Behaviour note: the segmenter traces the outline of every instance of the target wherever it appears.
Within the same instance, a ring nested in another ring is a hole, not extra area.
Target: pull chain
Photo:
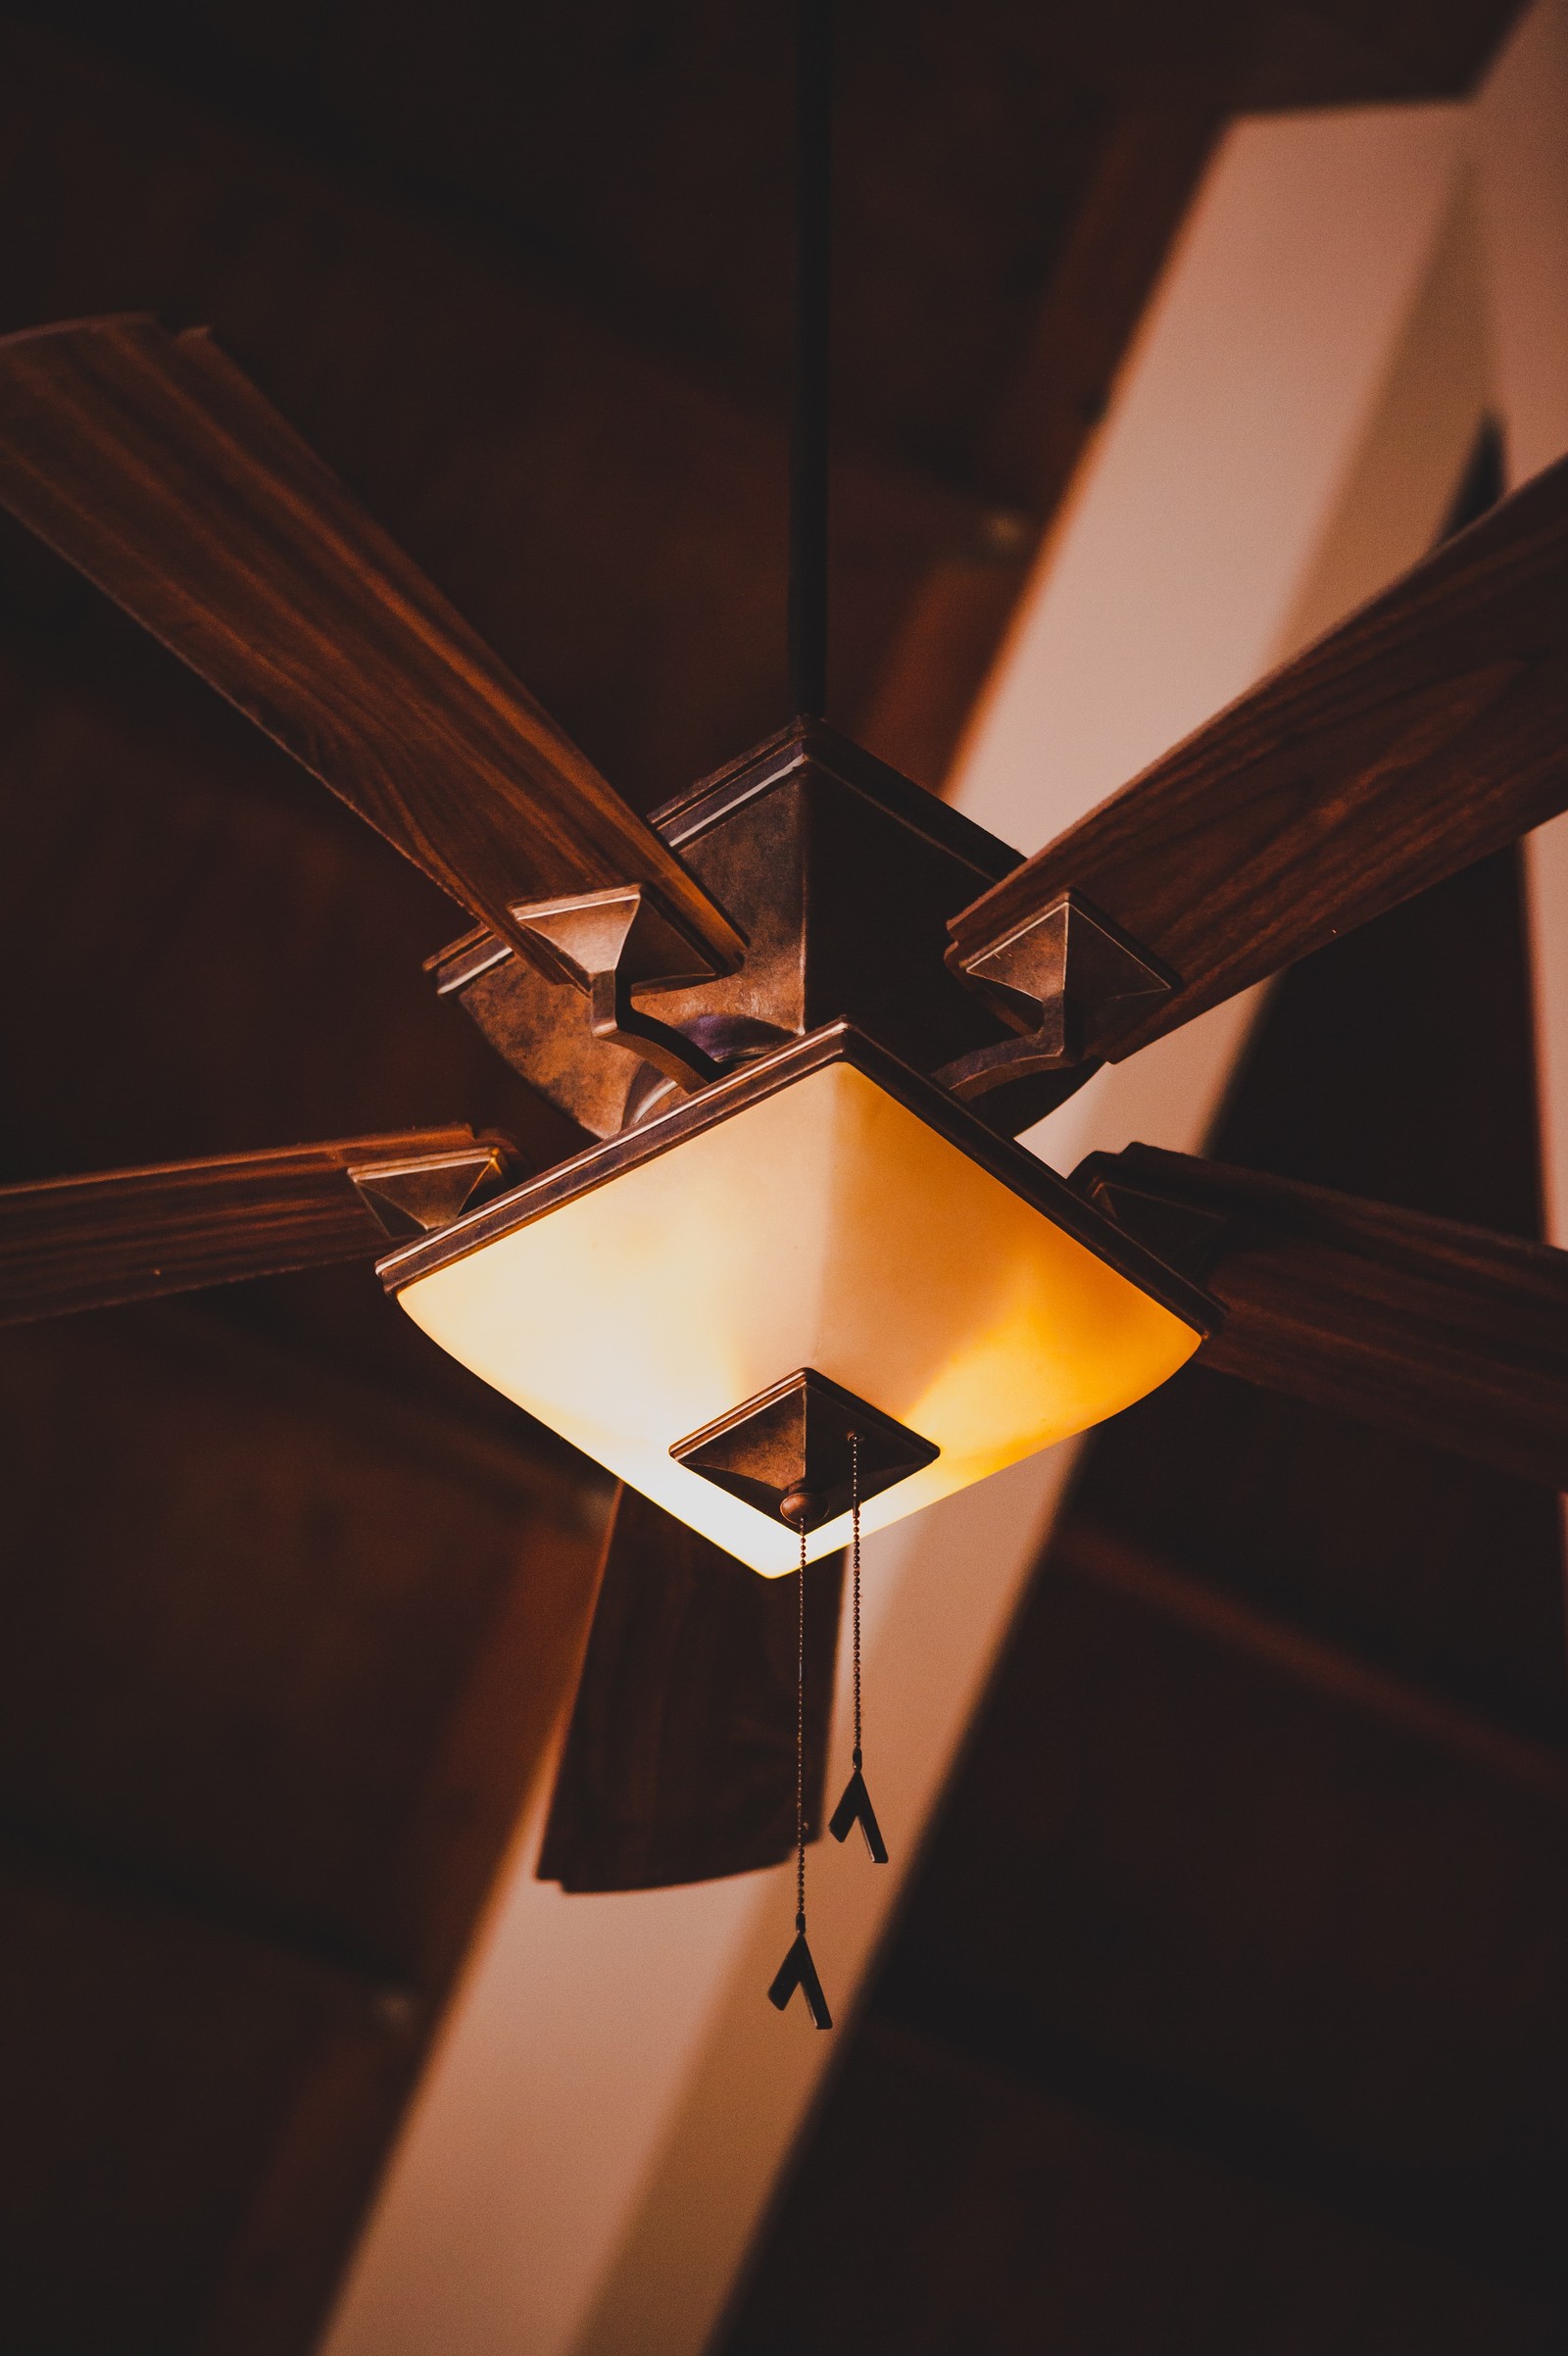
[[[796,1765],[797,1932],[804,1936],[807,1927],[806,1914],[805,1729],[805,1692],[807,1532],[803,1515],[800,1533],[800,1552],[798,1588],[797,1733]]]
[[[859,1464],[860,1435],[851,1433],[851,1502],[852,1524],[854,1730],[853,1772],[828,1827],[836,1840],[842,1843],[855,1824],[859,1824],[868,1853],[875,1864],[887,1864],[889,1855],[863,1776],[861,1671],[861,1575]]]
[[[813,2025],[820,2031],[832,2028],[832,2018],[807,1939],[806,1886],[805,1720],[807,1547],[810,1499],[803,1493],[785,1502],[796,1509],[799,1532],[796,1768],[796,1937],[768,1991],[769,2000],[782,2012],[798,1988],[803,1993]]]
[[[861,1639],[861,1572],[859,1476],[859,1434],[854,1432],[851,1436],[852,1468],[853,1634],[854,1738],[853,1759],[856,1770],[862,1767]]]

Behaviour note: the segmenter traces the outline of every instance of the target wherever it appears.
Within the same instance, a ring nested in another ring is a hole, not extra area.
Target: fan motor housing
[[[1013,1035],[1002,1015],[946,963],[949,919],[1021,862],[1019,854],[820,721],[800,719],[653,813],[651,822],[748,937],[747,958],[736,974],[659,991],[658,1015],[732,1063],[843,1018],[900,1058],[926,1072]],[[592,1037],[579,991],[552,981],[490,932],[466,935],[430,961],[439,991],[457,998],[492,1044],[536,1090],[594,1136],[607,1137],[674,1100],[674,1086],[625,1048]]]

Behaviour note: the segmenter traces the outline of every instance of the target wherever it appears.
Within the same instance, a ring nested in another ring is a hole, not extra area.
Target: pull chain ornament
[[[828,1826],[833,1836],[842,1845],[854,1825],[858,1822],[870,1858],[880,1866],[890,1859],[862,1773],[861,1644],[861,1561],[859,1502],[859,1435],[851,1434],[851,1450],[853,1580],[854,1771]]]
[[[769,2001],[782,2012],[797,1988],[802,1990],[814,2027],[824,2031],[832,2028],[832,2018],[807,1939],[806,1887],[805,1740],[804,1735],[807,1542],[810,1500],[805,1494],[785,1499],[779,1509],[786,1519],[798,1519],[800,1534],[798,1654],[796,1812],[797,1890],[796,1937],[768,1990]]]

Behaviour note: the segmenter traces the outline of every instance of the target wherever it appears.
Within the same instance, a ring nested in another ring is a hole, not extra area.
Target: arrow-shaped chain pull
[[[769,2000],[782,2012],[798,1988],[803,1992],[814,2026],[819,2030],[832,2029],[832,2018],[803,1927],[798,1933],[768,1991]]]
[[[832,2018],[807,1939],[804,1706],[806,1647],[806,1591],[808,1501],[804,1493],[798,1499],[798,1524],[800,1533],[798,1659],[796,1816],[797,1885],[796,1937],[768,1990],[769,2001],[782,2012],[797,1988],[802,1990],[813,2023],[818,2030],[831,2030]],[[782,1510],[793,1519],[787,1508],[797,1500],[787,1499]]]
[[[887,1864],[889,1855],[860,1768],[858,1763],[829,1823],[829,1829],[835,1839],[842,1843],[856,1824],[859,1824],[868,1853],[875,1864]]]
[[[828,1826],[834,1838],[842,1844],[854,1825],[859,1824],[869,1856],[875,1864],[886,1864],[890,1858],[863,1776],[861,1682],[861,1571],[858,1466],[859,1435],[851,1434],[851,1491],[853,1573],[853,1654],[855,1740],[853,1753],[854,1771]]]

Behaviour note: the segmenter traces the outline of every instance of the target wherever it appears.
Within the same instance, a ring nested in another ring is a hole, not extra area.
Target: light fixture
[[[1166,1380],[1192,1353],[1214,1320],[1209,1299],[1118,1231],[1036,1157],[992,1132],[942,1090],[842,1020],[772,1051],[646,1123],[628,1129],[380,1262],[382,1278],[416,1324],[466,1366],[672,1514],[765,1576],[796,1569],[800,1544],[775,1488],[753,1493],[695,1461],[717,1426],[758,1408],[776,1388],[809,1372],[913,1438],[912,1455],[863,1506],[866,1529],[889,1523],[1117,1411]],[[845,1545],[849,1514],[841,1509],[809,1530],[810,1556]]]

